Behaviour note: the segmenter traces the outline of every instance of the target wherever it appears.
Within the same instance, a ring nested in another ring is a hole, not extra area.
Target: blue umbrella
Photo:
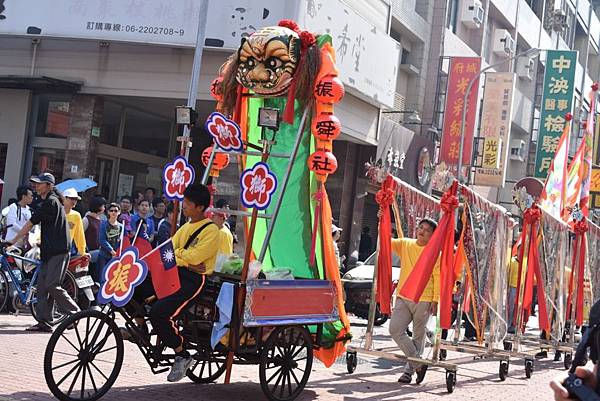
[[[69,188],[74,188],[78,192],[83,192],[98,185],[96,182],[88,178],[82,178],[78,179],[73,179],[62,182],[56,185],[56,188],[60,190],[61,192]]]

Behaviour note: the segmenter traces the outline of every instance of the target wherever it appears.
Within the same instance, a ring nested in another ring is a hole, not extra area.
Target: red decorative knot
[[[599,84],[600,83],[596,82],[592,84],[592,89],[593,91],[597,91],[599,88]]]
[[[571,121],[573,117],[572,113],[568,112],[565,115],[565,120],[567,121]]]
[[[530,224],[533,224],[540,220],[541,218],[542,213],[540,209],[537,205],[534,205],[534,206],[524,211],[524,220]]]
[[[381,208],[389,207],[393,202],[394,200],[395,194],[393,190],[389,188],[383,188],[377,192],[375,198],[376,202],[380,205]]]
[[[300,36],[301,44],[301,50],[305,50],[316,44],[316,39],[315,35],[308,31],[303,31],[298,35]]]
[[[443,195],[440,202],[441,208],[445,213],[449,213],[454,211],[458,206],[459,204],[458,197],[454,195],[447,192],[443,194]]]
[[[587,121],[583,121],[582,124],[582,129],[585,129],[583,130],[587,129]]]
[[[299,32],[299,30],[300,30],[298,25],[295,21],[288,19],[284,19],[279,21],[278,26],[285,27],[292,30],[292,31]]]
[[[321,202],[323,200],[324,196],[324,194],[322,190],[320,189],[316,191],[316,192],[311,195],[313,199],[317,202]]]
[[[588,221],[582,220],[580,221],[575,222],[574,226],[574,230],[576,234],[582,234],[588,231],[589,231],[589,226],[587,222]]]

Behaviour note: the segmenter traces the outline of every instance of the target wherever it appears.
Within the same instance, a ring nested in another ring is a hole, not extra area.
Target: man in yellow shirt
[[[419,358],[422,354],[424,346],[426,324],[431,314],[436,314],[440,291],[440,272],[439,259],[434,267],[431,277],[418,302],[414,302],[399,295],[400,289],[404,286],[418,259],[437,227],[437,223],[433,220],[427,218],[420,221],[417,230],[417,239],[408,238],[392,239],[392,250],[400,257],[401,271],[397,291],[397,297],[392,312],[389,330],[391,336],[406,356]],[[398,382],[407,384],[411,382],[415,370],[424,368],[412,363],[407,363],[405,369]],[[413,325],[413,332],[412,339],[405,333],[411,321]]]
[[[214,270],[219,242],[219,229],[211,220],[205,217],[205,211],[210,202],[210,193],[206,186],[199,184],[192,184],[184,190],[183,213],[189,221],[178,229],[172,239],[181,288],[173,294],[159,300],[154,303],[150,312],[150,319],[153,328],[166,347],[175,349],[175,361],[167,378],[171,383],[182,379],[193,362],[193,358],[185,348],[183,338],[177,330],[176,318],[186,305],[202,291],[205,281],[205,276],[211,274]]]
[[[507,312],[508,311],[507,321],[508,325],[508,334],[515,334],[515,316],[516,300],[518,288],[518,275],[519,263],[518,256],[520,252],[521,244],[517,249],[517,256],[512,257],[510,262],[508,276],[509,292]],[[522,267],[521,278],[521,286],[524,286],[524,282],[526,277],[527,265],[527,258],[525,255]]]
[[[69,227],[69,231],[72,244],[76,250],[72,250],[71,255],[77,254],[78,255],[82,255],[86,254],[86,242],[82,219],[80,213],[73,209],[81,198],[73,187],[63,191],[64,202],[63,206],[64,206],[67,222]]]

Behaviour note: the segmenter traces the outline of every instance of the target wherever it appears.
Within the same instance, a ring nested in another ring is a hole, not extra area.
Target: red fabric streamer
[[[584,290],[584,273],[587,250],[587,231],[589,230],[589,226],[585,220],[575,222],[574,229],[576,235],[575,252],[577,266],[574,265],[572,271],[572,278],[575,271],[575,266],[577,269],[577,283],[576,306],[575,313],[576,311],[576,325],[580,327],[583,323]],[[579,251],[578,255],[576,252]]]
[[[524,316],[527,316],[531,308],[533,298],[534,276],[537,281],[537,289],[539,312],[539,328],[545,331],[550,330],[550,324],[546,304],[545,290],[540,266],[538,244],[538,229],[541,216],[541,211],[537,205],[535,205],[524,212],[524,225],[523,230],[526,234],[528,227],[530,231],[529,242],[528,263],[526,276],[525,287],[523,298],[523,308]],[[523,329],[526,322],[524,317],[521,327]]]
[[[391,218],[390,207],[394,201],[396,184],[392,176],[388,176],[383,183],[381,190],[378,191],[375,197],[376,201],[379,205],[381,216],[379,220],[379,249],[377,259],[377,268],[378,270],[376,299],[380,307],[381,313],[391,315],[392,281],[391,269],[392,265],[391,242]]]
[[[418,302],[430,278],[441,251],[440,284],[440,328],[450,329],[451,323],[452,291],[455,279],[454,269],[454,211],[458,206],[458,200],[456,196],[458,184],[456,180],[448,191],[442,196],[441,205],[443,213],[440,223],[417,261],[415,266],[400,291],[401,296],[414,302]]]

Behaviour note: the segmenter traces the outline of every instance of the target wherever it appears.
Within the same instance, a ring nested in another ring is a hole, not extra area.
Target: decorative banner
[[[440,161],[444,162],[455,172],[458,161],[461,138],[461,125],[465,94],[470,81],[479,74],[482,60],[478,57],[451,57],[445,106],[442,141],[440,152]],[[473,139],[473,133],[475,129],[475,124],[479,86],[479,78],[476,79],[468,98],[464,136],[463,159],[463,165],[471,165]]]
[[[565,124],[565,114],[572,111],[576,65],[577,61],[577,51],[568,51],[548,50],[544,79],[544,88],[541,106],[540,123],[538,134],[534,177],[545,179],[556,152],[557,146]]]
[[[272,196],[277,186],[277,178],[269,169],[268,165],[263,162],[258,162],[251,168],[244,171],[240,179],[241,191],[241,201],[246,208],[255,208],[259,210],[263,210],[267,208],[271,202]]]
[[[485,80],[485,90],[482,108],[480,130],[480,135],[483,139],[483,159],[480,167],[476,167],[474,183],[478,185],[497,187],[503,187],[505,183],[506,168],[510,139],[510,133],[515,73],[487,73]]]
[[[224,115],[218,112],[211,113],[206,121],[205,126],[206,131],[213,137],[215,143],[222,149],[226,151],[241,151],[243,148],[242,136],[240,127],[234,121],[229,119]]]
[[[148,272],[148,268],[145,262],[139,259],[138,250],[134,247],[128,247],[123,250],[120,257],[112,258],[106,265],[103,270],[102,277],[104,282],[97,296],[98,302],[102,304],[112,303],[115,307],[121,307],[128,303],[134,293],[134,288],[143,282],[146,277]]]
[[[187,162],[185,158],[178,156],[173,161],[173,162],[166,165],[163,170],[163,185],[165,197],[170,200],[178,200],[180,201],[184,199],[183,193],[188,185],[189,185],[194,181],[195,173],[192,165]]]

